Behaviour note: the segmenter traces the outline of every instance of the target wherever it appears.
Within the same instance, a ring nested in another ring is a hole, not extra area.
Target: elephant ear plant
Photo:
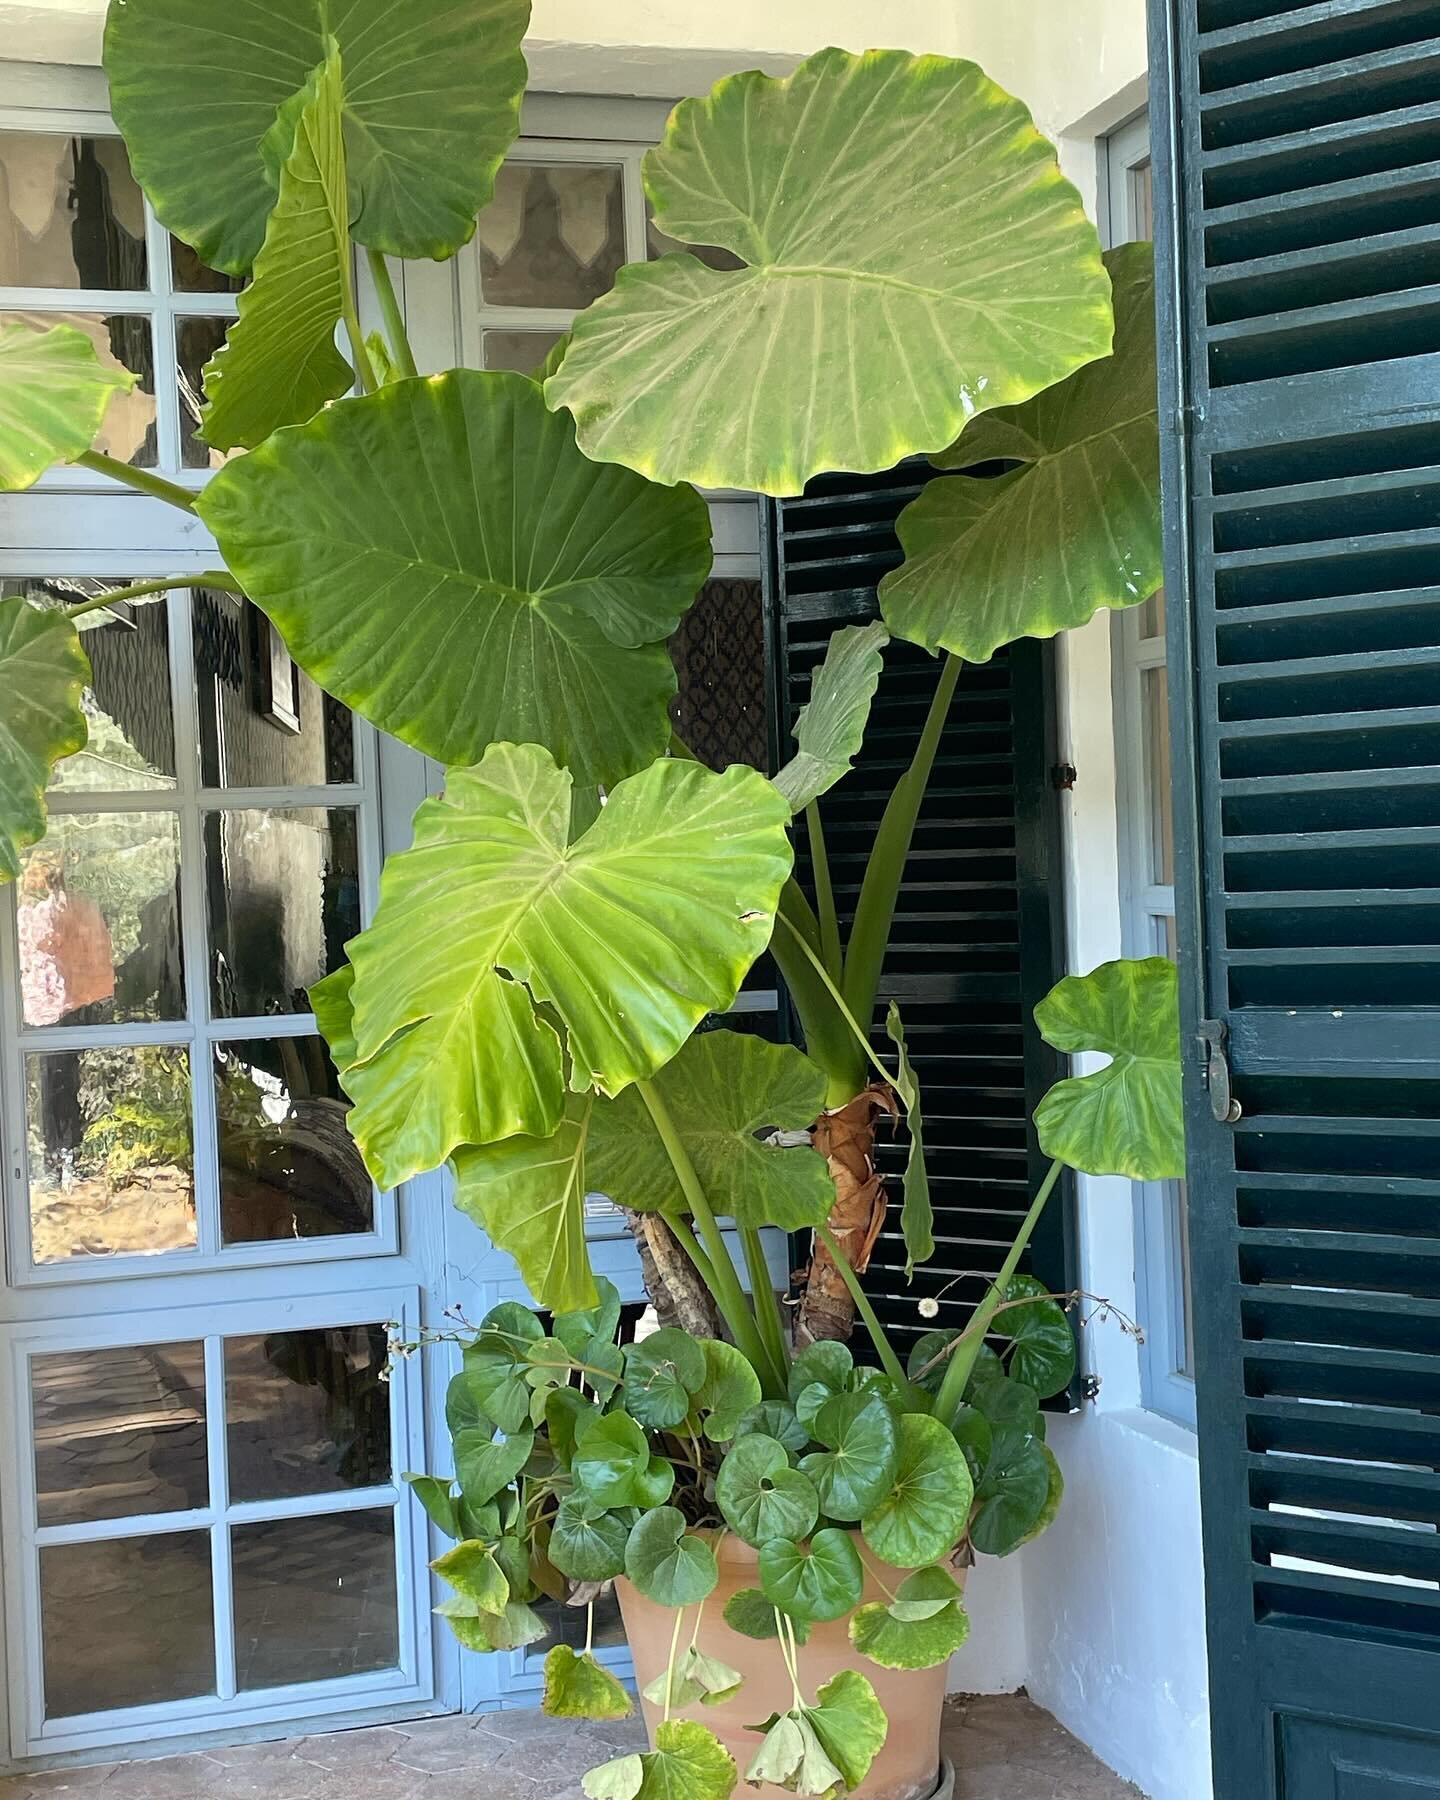
[[[898,1009],[874,1016],[903,867],[962,664],[1147,598],[1160,582],[1151,264],[1146,245],[1107,256],[1026,109],[966,61],[824,49],[783,80],[741,73],[677,107],[643,174],[657,227],[687,249],[623,271],[534,377],[460,369],[419,376],[392,276],[395,259],[452,257],[468,240],[519,125],[525,0],[303,0],[280,10],[199,0],[112,0],[105,47],[115,115],[157,216],[216,268],[250,277],[228,340],[206,371],[202,436],[231,457],[200,495],[90,449],[117,385],[76,330],[0,327],[0,487],[18,490],[67,460],[200,516],[226,568],[134,583],[64,612],[0,601],[0,880],[42,834],[49,770],[84,743],[82,613],[201,581],[248,595],[323,689],[450,770],[383,871],[375,916],[311,999],[349,1097],[352,1135],[382,1188],[448,1162],[457,1200],[516,1261],[542,1315],[508,1302],[482,1320],[448,1392],[454,1478],[411,1477],[450,1549],[436,1561],[455,1635],[473,1650],[514,1650],[543,1636],[537,1597],[583,1600],[611,1578],[676,1615],[669,1664],[646,1690],[660,1717],[651,1748],[587,1776],[591,1800],[725,1800],[740,1779],[812,1797],[861,1790],[888,1726],[866,1671],[937,1667],[967,1634],[959,1580],[975,1553],[1007,1555],[1050,1523],[1062,1493],[1038,1403],[1068,1385],[1076,1354],[1065,1310],[1019,1264],[1062,1167],[1161,1179],[1182,1172],[1175,975],[1165,962],[1118,963],[1059,983],[1036,1020],[1057,1049],[1111,1058],[1046,1095],[1035,1128],[1052,1161],[992,1287],[963,1331],[926,1336],[901,1365],[859,1282],[887,1200],[872,1158],[876,1122],[904,1115],[911,1139],[900,1218],[911,1269],[934,1253],[920,1092]],[[811,476],[930,457],[936,473],[899,521],[905,560],[881,584],[881,617],[834,633],[779,773],[703,767],[671,733],[669,639],[712,565],[708,512],[692,483],[794,496]],[[842,910],[827,868],[820,805],[856,759],[891,637],[941,653],[926,724],[888,802],[853,908]],[[598,1189],[628,1209],[662,1329],[622,1346],[617,1293],[588,1264],[583,1199]],[[791,1703],[751,1696],[699,1626],[727,1539],[754,1555],[754,1582],[723,1605],[729,1641],[768,1640]],[[697,1026],[725,1009],[767,948],[790,989],[804,1048]],[[560,1717],[618,1717],[630,1701],[594,1654],[559,1646],[547,1657],[545,1706]],[[761,1234],[809,1233],[815,1249],[792,1309],[776,1301]],[[845,1620],[855,1665],[807,1689],[806,1636]],[[383,331],[362,332],[353,266],[367,257]],[[743,1770],[707,1719],[747,1707]],[[809,833],[813,893],[793,875],[793,830]],[[859,1367],[845,1342],[859,1313],[878,1367]]]

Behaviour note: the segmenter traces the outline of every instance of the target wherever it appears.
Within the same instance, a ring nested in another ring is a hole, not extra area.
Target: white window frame
[[[1151,880],[1152,784],[1144,725],[1144,695],[1147,672],[1166,667],[1165,636],[1145,636],[1145,607],[1136,606],[1116,613],[1112,620],[1112,656],[1122,900],[1122,946],[1127,957],[1167,955],[1165,925],[1175,917],[1174,888]],[[1146,1408],[1194,1429],[1195,1389],[1189,1349],[1189,1300],[1182,1183],[1169,1182],[1134,1183],[1135,1267],[1138,1315],[1146,1335],[1140,1354],[1141,1396]],[[1106,244],[1122,243],[1140,234],[1142,223],[1136,216],[1135,175],[1150,162],[1148,119],[1143,114],[1101,141],[1099,181],[1101,232]]]

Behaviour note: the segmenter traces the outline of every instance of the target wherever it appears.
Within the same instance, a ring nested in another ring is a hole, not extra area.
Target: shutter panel
[[[906,1137],[881,1129],[880,1161],[893,1203],[864,1282],[902,1355],[924,1330],[963,1325],[997,1270],[1045,1167],[1029,1123],[1031,1111],[1057,1074],[1056,1060],[1035,1029],[1031,1010],[1061,972],[1057,793],[1050,778],[1054,762],[1053,647],[1026,641],[962,673],[908,860],[877,1010],[876,1048],[894,1057],[882,1027],[886,1001],[898,1000],[921,1087],[937,1252],[907,1286],[898,1217]],[[877,582],[902,559],[894,521],[927,479],[958,479],[913,460],[884,475],[822,477],[800,497],[767,507],[766,587],[776,694],[773,753],[777,762],[789,755],[790,727],[834,628],[878,616]],[[939,672],[939,661],[912,645],[890,644],[857,769],[820,803],[843,933],[848,931],[868,853],[890,790],[913,753]],[[1052,1203],[1033,1242],[1030,1267],[1057,1292],[1073,1287],[1069,1196]],[[802,879],[809,879],[807,834],[796,832]],[[940,1318],[920,1319],[917,1301],[937,1296]]]
[[[1413,1800],[1440,1793],[1440,943],[1440,110],[1440,0],[1357,0],[1300,7],[1267,0],[1154,0],[1159,211],[1180,221],[1162,250],[1162,384],[1179,834],[1199,1419],[1217,1796],[1222,1800]],[[1238,1122],[1217,1123],[1221,1065],[1204,1087],[1193,1036],[1205,1019],[1227,1027]]]

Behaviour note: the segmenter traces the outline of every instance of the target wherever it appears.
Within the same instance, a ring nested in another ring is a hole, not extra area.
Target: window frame
[[[1145,691],[1147,673],[1167,666],[1164,634],[1145,636],[1145,606],[1133,606],[1111,615],[1112,672],[1121,894],[1121,946],[1126,957],[1166,955],[1163,926],[1175,916],[1174,886],[1153,881],[1151,865],[1154,777],[1147,754]],[[1194,1430],[1196,1414],[1183,1183],[1133,1182],[1137,1314],[1146,1334],[1139,1353],[1142,1404],[1149,1410]],[[1099,142],[1099,211],[1102,240],[1109,246],[1137,236],[1134,177],[1151,160],[1148,116],[1141,114]]]

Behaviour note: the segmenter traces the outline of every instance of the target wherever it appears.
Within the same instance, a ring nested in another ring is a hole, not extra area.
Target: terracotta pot
[[[947,1665],[924,1671],[892,1671],[878,1667],[852,1649],[848,1636],[848,1619],[813,1626],[808,1643],[799,1650],[800,1681],[807,1698],[841,1669],[855,1668],[869,1679],[890,1722],[885,1744],[852,1800],[934,1800],[941,1774],[940,1735]],[[747,1728],[790,1704],[790,1680],[777,1641],[755,1641],[736,1633],[723,1621],[723,1606],[737,1590],[759,1587],[757,1551],[728,1534],[718,1550],[719,1582],[706,1604],[698,1641],[700,1649],[741,1671],[745,1681],[737,1697],[723,1705],[680,1708],[671,1716],[699,1721],[713,1730],[734,1758],[742,1777],[760,1744],[760,1736]],[[675,1613],[648,1600],[622,1577],[615,1586],[641,1689],[667,1667]],[[757,1789],[739,1787],[736,1794],[758,1794],[764,1800],[794,1800],[769,1783]],[[866,1551],[865,1602],[884,1598],[868,1564],[874,1560]],[[664,1710],[641,1700],[651,1739]],[[691,1611],[681,1632],[682,1651],[694,1626]],[[907,1571],[884,1572],[892,1590]]]

